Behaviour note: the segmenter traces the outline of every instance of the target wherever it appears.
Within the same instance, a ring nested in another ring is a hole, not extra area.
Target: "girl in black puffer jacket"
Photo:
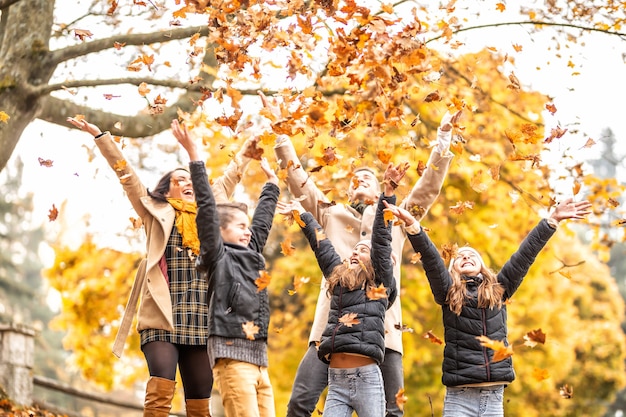
[[[442,306],[445,341],[442,382],[447,387],[444,402],[443,417],[503,416],[503,397],[504,387],[514,380],[515,376],[510,355],[501,360],[494,357],[494,351],[486,346],[492,341],[498,341],[508,347],[506,302],[518,288],[538,254],[555,232],[559,221],[566,219],[581,219],[590,213],[591,204],[586,201],[574,202],[570,199],[558,205],[549,218],[541,220],[523,241],[520,247],[496,274],[487,267],[479,253],[471,247],[461,247],[447,268],[433,243],[408,211],[395,206],[388,206],[392,213],[404,222],[409,239],[415,251],[420,253],[423,266],[436,302]]]
[[[327,290],[331,300],[328,322],[318,349],[319,359],[329,364],[328,385],[329,389],[325,404],[323,417],[350,416],[354,410],[361,417],[383,417],[385,413],[385,395],[381,372],[379,366],[384,357],[385,339],[384,320],[386,311],[395,300],[396,292],[391,247],[391,223],[384,220],[384,202],[393,204],[395,200],[393,193],[398,182],[404,175],[408,166],[389,166],[385,174],[385,190],[379,201],[373,227],[371,240],[362,240],[356,244],[349,259],[342,260],[329,240],[325,237],[319,224],[310,213],[306,212],[298,201],[278,204],[279,214],[290,215],[297,212],[301,220],[300,225],[316,256],[319,265],[328,283]]]

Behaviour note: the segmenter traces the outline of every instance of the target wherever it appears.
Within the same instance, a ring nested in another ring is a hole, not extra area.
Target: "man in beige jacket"
[[[342,258],[347,258],[358,241],[370,238],[376,207],[371,202],[377,201],[381,188],[375,172],[367,168],[356,169],[348,190],[349,204],[318,204],[330,202],[314,183],[310,176],[302,167],[293,145],[288,138],[280,137],[274,148],[281,168],[288,168],[287,184],[290,192],[296,197],[307,196],[300,204],[315,217]],[[326,289],[326,283],[323,277],[317,303],[314,320],[309,339],[309,347],[298,368],[287,410],[287,417],[310,417],[327,383],[328,366],[317,358],[316,348],[327,320],[330,302]],[[431,153],[426,169],[409,194],[399,205],[407,210],[416,205],[423,208],[421,218],[427,213],[439,194],[453,156],[449,151],[453,125],[459,119],[461,112],[453,114],[446,113],[438,130],[437,144]],[[395,327],[402,323],[400,296],[400,260],[393,267],[399,296],[387,311],[385,322],[385,358],[381,367],[383,375],[387,405],[387,416],[400,416],[404,413],[396,403],[396,395],[403,386],[402,348],[402,330]],[[400,259],[407,235],[401,227],[395,225],[392,230],[392,251]],[[267,103],[262,95],[266,108]]]

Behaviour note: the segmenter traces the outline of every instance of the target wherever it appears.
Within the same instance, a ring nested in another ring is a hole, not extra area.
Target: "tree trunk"
[[[40,107],[40,97],[34,93],[33,87],[47,83],[54,72],[54,67],[45,61],[49,52],[49,42],[53,17],[54,1],[48,0],[20,0],[2,11],[3,21],[0,50],[0,110],[6,113],[10,117],[6,123],[0,123],[0,171],[4,168],[26,126],[36,117]]]

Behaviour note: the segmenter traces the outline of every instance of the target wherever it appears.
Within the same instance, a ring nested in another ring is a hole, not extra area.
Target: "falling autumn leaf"
[[[405,389],[401,387],[395,395],[396,403],[396,404],[402,412],[404,408],[404,406],[408,400],[408,398],[405,394]]]
[[[387,164],[391,161],[392,155],[393,154],[380,150],[377,152],[377,156],[378,158],[382,163],[386,165]]]
[[[297,276],[299,277],[294,277],[293,283],[294,289],[292,290],[288,290],[289,295],[292,295],[298,292],[303,285],[308,283],[310,281],[310,277],[303,277]]]
[[[377,287],[370,286],[367,290],[366,293],[367,298],[371,300],[376,300],[383,299],[388,297],[387,290],[387,289],[382,283]]]
[[[338,319],[339,322],[347,327],[351,327],[360,323],[360,322],[357,318],[357,313],[351,312],[353,313],[346,313]]]
[[[141,228],[143,223],[141,218],[128,217],[131,223],[133,229],[137,229]]]
[[[6,112],[2,111],[0,111],[0,122],[2,122],[6,124],[8,124],[8,119],[9,121],[10,117]]]
[[[510,345],[506,346],[503,341],[494,341],[483,335],[475,337],[480,341],[481,346],[494,350],[494,354],[491,362],[498,362],[508,358],[513,355],[513,347]]]
[[[407,332],[412,333],[415,331],[410,327],[409,327],[405,324],[400,323],[396,323],[394,326],[394,328],[401,331],[402,332]]]
[[[253,142],[255,143],[250,143],[246,148],[244,154],[244,156],[255,160],[261,160],[264,153],[264,149],[260,147],[257,146],[258,142]]]
[[[514,72],[511,72],[508,77],[510,82],[510,84],[506,87],[515,90],[519,90],[521,89],[521,85],[519,81],[515,75]]]
[[[541,329],[537,329],[529,332],[525,335],[524,336],[524,341],[525,339],[524,345],[525,345],[532,348],[536,346],[538,343],[545,344],[546,339],[546,335],[543,333]]]
[[[53,165],[53,161],[48,159],[44,159],[40,157],[38,157],[38,161],[40,165],[41,166],[48,167],[52,167]]]
[[[257,292],[259,292],[267,288],[270,283],[271,279],[271,277],[266,271],[262,270],[263,271],[258,271],[260,272],[260,276],[255,281],[255,285],[258,287]]]
[[[79,29],[74,29],[75,38],[76,37],[83,41],[86,39],[84,38],[90,38],[94,35],[89,30]]]
[[[441,345],[444,343],[443,342],[440,338],[433,334],[431,330],[430,330],[423,336],[426,340],[427,339],[432,343]]]
[[[559,388],[559,395],[563,398],[567,399],[571,399],[573,396],[573,387],[571,387],[567,384],[565,384],[565,385]]]
[[[58,215],[58,210],[54,204],[53,203],[51,210],[50,208],[48,216],[49,220],[50,221],[54,221],[57,219]]]
[[[393,222],[395,218],[395,217],[393,213],[390,209],[384,209],[383,212],[383,217],[384,223],[386,227],[389,225],[389,222]]]
[[[255,340],[255,335],[258,334],[260,329],[259,326],[255,325],[254,322],[248,321],[249,322],[242,323],[242,328],[247,340]]]
[[[410,263],[412,264],[416,264],[421,261],[421,253],[417,252],[418,253],[413,253],[413,254],[410,259]]]
[[[593,139],[589,138],[586,142],[581,149],[586,148],[590,148],[596,144],[596,143]]]
[[[281,249],[281,253],[286,256],[290,256],[294,254],[295,252],[295,248],[292,243],[290,238],[287,238],[280,243]]]

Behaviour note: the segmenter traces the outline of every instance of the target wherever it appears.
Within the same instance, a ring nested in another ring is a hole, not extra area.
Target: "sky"
[[[575,149],[581,148],[588,138],[597,139],[604,128],[610,128],[619,142],[626,141],[626,127],[623,101],[626,96],[626,42],[617,37],[600,34],[585,35],[574,48],[560,49],[561,59],[557,58],[548,34],[529,34],[524,27],[507,27],[496,29],[465,32],[459,39],[466,43],[458,52],[473,52],[487,45],[516,57],[513,70],[523,86],[551,96],[557,108],[555,116],[544,114],[548,126],[568,128],[572,132],[579,130],[579,134],[569,133],[556,147],[569,146]],[[49,234],[75,245],[82,240],[85,230],[97,231],[103,244],[115,246],[127,242],[124,227],[110,225],[130,225],[129,218],[136,215],[125,198],[116,177],[99,153],[90,164],[86,161],[94,142],[88,134],[36,120],[25,131],[7,167],[12,167],[16,158],[21,158],[25,165],[21,194],[33,192],[35,200],[35,218],[41,219]],[[156,161],[140,173],[145,184],[153,186],[162,172],[162,168],[186,164],[183,154],[174,152],[163,156],[163,160]],[[63,211],[64,220],[74,227],[64,228],[61,222],[47,222],[47,215],[53,204]],[[496,18],[500,20],[520,20],[513,16],[505,16],[486,11],[480,16],[486,21]],[[170,134],[166,132],[155,138],[155,143],[169,146],[175,143]],[[42,167],[38,162],[38,157],[54,160],[54,169]],[[51,262],[52,252],[44,247],[42,256],[47,263]],[[514,53],[512,44],[524,45],[521,53]],[[580,154],[581,159],[594,153],[593,149]],[[428,45],[437,49],[444,50],[446,45]],[[120,106],[118,101],[110,106]],[[58,235],[63,227],[63,236]]]

